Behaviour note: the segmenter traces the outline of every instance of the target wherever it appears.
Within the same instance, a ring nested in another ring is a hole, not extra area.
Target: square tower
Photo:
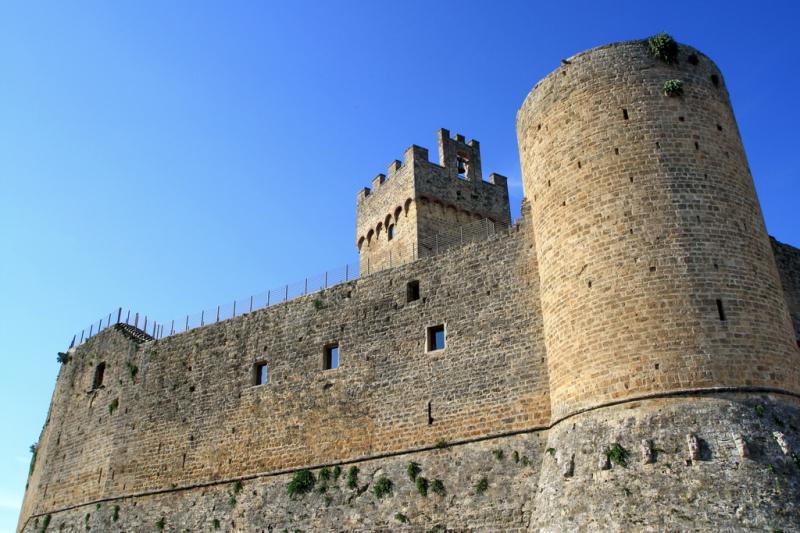
[[[402,162],[395,159],[389,166],[387,174],[379,174],[372,181],[372,188],[365,188],[358,192],[356,242],[359,251],[361,276],[423,257],[433,255],[449,247],[473,240],[500,227],[507,227],[511,223],[506,177],[492,173],[487,181],[483,181],[479,143],[475,140],[466,141],[463,135],[450,136],[449,130],[439,129],[438,134],[439,164],[429,161],[427,149],[414,145],[406,149]]]

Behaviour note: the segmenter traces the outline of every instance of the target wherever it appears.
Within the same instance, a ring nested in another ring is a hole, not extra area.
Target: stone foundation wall
[[[545,438],[534,433],[476,442],[457,446],[342,465],[337,478],[333,467],[328,468],[328,481],[320,479],[320,468],[313,471],[316,482],[310,492],[300,496],[291,497],[286,489],[294,474],[266,476],[243,480],[240,485],[230,482],[182,490],[169,490],[163,493],[94,502],[50,515],[48,530],[69,532],[102,531],[158,531],[158,522],[163,519],[163,531],[175,532],[228,531],[255,532],[324,532],[347,531],[358,532],[497,531],[526,532],[530,516],[530,495],[534,493]],[[410,462],[418,464],[418,476],[428,481],[427,495],[422,495],[407,473]],[[376,480],[384,477],[391,481],[392,490],[381,498],[375,495]],[[43,516],[29,522],[23,532],[38,532],[47,518]],[[355,489],[348,485],[349,469],[354,466],[359,469]],[[435,480],[440,480],[444,493],[434,492]],[[479,485],[482,479],[486,480],[485,491]]]
[[[800,411],[795,397],[756,395],[732,395],[727,397],[677,397],[631,402],[578,414],[557,424],[549,433],[529,531],[800,531],[800,433]]]

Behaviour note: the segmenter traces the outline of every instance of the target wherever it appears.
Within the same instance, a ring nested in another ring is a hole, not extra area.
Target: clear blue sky
[[[797,32],[800,12],[796,2],[590,2],[401,2],[4,2],[0,8],[0,390],[3,436],[0,440],[0,533],[14,530],[30,457],[27,447],[39,437],[58,369],[56,352],[65,349],[73,333],[118,306],[129,306],[166,320],[355,260],[354,216],[356,193],[414,142],[435,151],[435,132],[440,126],[482,141],[484,174],[495,171],[510,177],[514,217],[518,215],[521,189],[514,125],[515,112],[530,88],[569,55],[611,41],[641,38],[663,30],[699,48],[717,62],[726,78],[771,235],[800,246],[800,230],[795,213],[800,202],[800,118]]]

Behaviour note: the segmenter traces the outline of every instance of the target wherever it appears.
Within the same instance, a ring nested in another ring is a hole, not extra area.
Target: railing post
[[[124,323],[129,324],[130,314],[130,309],[127,311],[126,322]]]
[[[171,328],[170,335],[173,335],[175,333],[174,324],[174,318],[171,323]]]
[[[90,338],[91,338],[93,330],[93,324],[91,324],[90,327],[90,331],[88,336],[87,339]]]
[[[308,284],[308,278],[306,277],[304,281],[304,295],[307,294]]]
[[[328,275],[327,270],[324,275],[324,288],[327,289],[328,285]]]
[[[74,347],[77,335],[74,335],[71,343],[69,347],[70,349]]]
[[[147,329],[147,316],[144,317],[144,322],[142,330],[146,333]]]
[[[284,301],[285,303],[288,299],[288,283],[285,288],[285,296]]]
[[[121,306],[118,310],[117,324],[121,322],[121,314],[122,310]]]
[[[267,302],[266,307],[269,307],[270,303],[270,300],[271,290],[268,290],[267,298]]]
[[[201,326],[204,326],[204,310],[202,310],[201,313]]]
[[[79,340],[79,345],[83,343],[84,336],[85,330],[82,330],[81,333],[80,342]]]
[[[136,327],[138,330],[139,313],[137,311],[135,314],[135,318],[134,327]]]
[[[349,264],[346,264],[345,271],[345,281],[348,281],[349,273]]]
[[[185,331],[188,331],[189,329],[189,316],[187,313],[185,324]]]
[[[235,319],[236,315],[236,300],[234,300],[233,303],[233,316]]]
[[[252,312],[253,308],[253,296],[251,295],[250,299],[250,303],[249,312]]]
[[[220,314],[220,305],[218,305],[217,308],[216,318],[216,322],[220,321],[219,320]]]

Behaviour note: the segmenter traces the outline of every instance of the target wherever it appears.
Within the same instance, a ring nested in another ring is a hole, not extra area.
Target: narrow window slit
[[[623,108],[622,110],[623,114],[623,119],[628,121],[629,117],[627,109]]]
[[[407,283],[406,292],[406,299],[407,303],[418,300],[420,297],[420,288],[418,280],[413,280]]]
[[[432,401],[428,401],[427,404],[427,417],[428,425],[432,425],[433,421],[432,412]]]
[[[716,303],[720,322],[721,321],[726,321],[726,316],[722,300],[720,299],[716,299]]]

